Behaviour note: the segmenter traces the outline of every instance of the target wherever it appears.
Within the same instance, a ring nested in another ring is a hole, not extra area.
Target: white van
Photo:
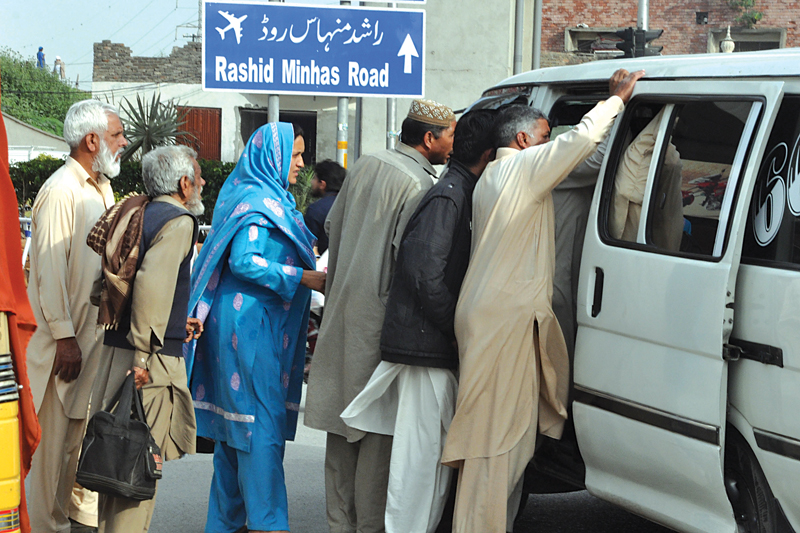
[[[473,108],[494,107],[513,102],[529,104],[548,113],[554,134],[574,125],[599,100],[608,96],[607,80],[617,68],[646,70],[623,114],[617,118],[586,201],[587,221],[582,251],[576,249],[579,278],[572,311],[577,322],[570,427],[561,442],[552,441],[539,450],[526,475],[526,491],[537,492],[584,487],[594,495],[668,527],[685,532],[800,532],[800,49],[775,51],[598,61],[582,65],[537,70],[509,78],[486,92]],[[641,168],[638,180],[623,184],[634,151]],[[564,310],[558,315],[566,334],[573,318]],[[558,194],[578,192],[583,184],[565,184]]]

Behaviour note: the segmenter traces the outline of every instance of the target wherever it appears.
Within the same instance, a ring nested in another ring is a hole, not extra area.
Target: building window
[[[570,52],[592,54],[599,58],[613,58],[625,55],[622,51],[616,48],[616,44],[622,40],[616,35],[616,31],[624,28],[599,28],[577,27],[565,29],[565,51]]]
[[[753,51],[784,48],[786,45],[786,30],[773,28],[755,28],[751,29],[730,27],[731,37],[735,44],[734,53],[739,52]],[[708,35],[708,42],[707,49],[708,53],[720,53],[719,44],[726,37],[727,27],[709,30]]]

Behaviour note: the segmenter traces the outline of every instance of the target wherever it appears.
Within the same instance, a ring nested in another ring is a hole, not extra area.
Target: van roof
[[[534,70],[513,76],[497,84],[494,88],[534,84],[606,81],[619,67],[632,71],[642,69],[646,70],[646,79],[655,79],[753,77],[800,77],[800,48],[787,48],[783,49],[729,54],[717,53],[711,54],[677,55],[592,61],[584,64]]]

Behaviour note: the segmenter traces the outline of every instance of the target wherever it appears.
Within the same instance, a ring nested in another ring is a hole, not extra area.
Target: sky
[[[34,61],[39,46],[43,46],[48,67],[51,71],[57,55],[66,63],[66,76],[74,83],[78,80],[80,89],[91,90],[93,43],[105,40],[124,44],[131,49],[134,56],[152,57],[169,55],[174,46],[182,46],[190,39],[183,37],[197,32],[198,0],[125,0],[121,1],[101,0],[34,0],[27,2],[0,0],[0,48],[8,48]],[[308,4],[339,4],[338,0],[293,0],[289,3]]]

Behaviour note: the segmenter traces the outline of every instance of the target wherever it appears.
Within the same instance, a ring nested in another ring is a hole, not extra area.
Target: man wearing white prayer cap
[[[450,108],[429,100],[413,100],[396,148],[361,157],[351,170],[324,224],[329,237],[329,255],[325,319],[322,323],[310,372],[304,421],[307,426],[327,432],[325,471],[327,515],[331,533],[383,533],[392,440],[391,436],[357,430],[346,425],[339,416],[365,386],[381,360],[380,340],[389,288],[401,239],[406,225],[425,192],[432,187],[436,173],[432,165],[445,164],[452,150],[456,119]]]

